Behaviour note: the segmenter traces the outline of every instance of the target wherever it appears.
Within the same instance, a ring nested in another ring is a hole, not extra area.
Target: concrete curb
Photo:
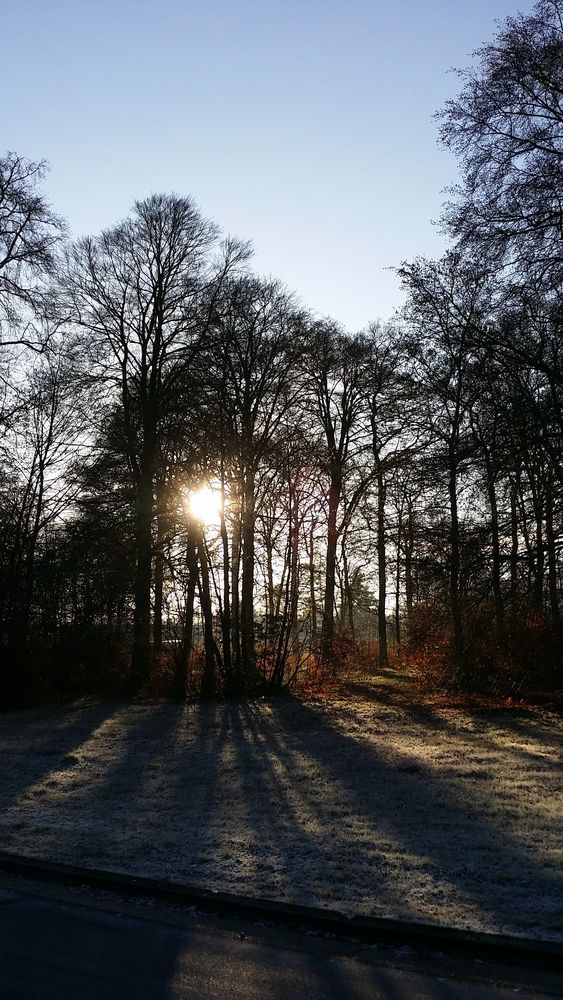
[[[0,871],[23,876],[40,881],[114,892],[134,898],[142,897],[186,907],[195,907],[205,913],[227,917],[282,924],[287,928],[312,930],[339,937],[392,946],[407,946],[428,952],[440,952],[451,955],[474,956],[485,962],[532,966],[563,970],[563,945],[549,941],[468,931],[436,925],[375,917],[357,916],[349,917],[337,911],[221,892],[144,877],[61,864],[46,860],[0,852]]]

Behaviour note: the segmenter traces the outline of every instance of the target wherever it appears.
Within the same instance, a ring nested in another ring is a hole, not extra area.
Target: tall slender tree
[[[84,351],[87,365],[103,386],[114,386],[119,394],[123,416],[124,440],[128,466],[134,489],[136,550],[137,554],[132,669],[134,682],[143,682],[150,672],[151,606],[154,507],[162,418],[169,408],[180,371],[189,366],[225,278],[247,257],[247,248],[234,242],[225,244],[218,257],[218,228],[203,217],[191,199],[170,195],[155,195],[136,204],[129,218],[98,236],[78,242],[68,254],[65,284],[73,321],[86,332]]]

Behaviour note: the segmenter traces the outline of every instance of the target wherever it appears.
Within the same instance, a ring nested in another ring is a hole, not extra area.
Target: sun
[[[198,520],[205,524],[219,524],[220,520],[221,504],[221,496],[219,491],[205,485],[190,494],[188,498],[188,508],[191,515]]]

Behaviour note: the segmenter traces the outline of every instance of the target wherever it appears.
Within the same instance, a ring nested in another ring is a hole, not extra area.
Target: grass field
[[[288,699],[181,707],[173,704],[83,704],[12,712],[0,717],[0,849],[78,864],[149,875],[223,890],[337,908],[345,912],[392,916],[468,928],[563,941],[563,730],[561,716],[544,711],[469,710],[397,704],[366,684],[349,696],[319,703]]]

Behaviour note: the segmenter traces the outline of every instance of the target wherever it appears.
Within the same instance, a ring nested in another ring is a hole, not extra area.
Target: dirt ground
[[[79,704],[14,712],[0,716],[0,849],[59,861],[167,878],[178,882],[361,913],[563,941],[563,728],[561,716],[545,711],[412,707],[385,696],[385,688],[363,686],[329,702],[304,702],[293,699],[184,706],[169,704]]]

